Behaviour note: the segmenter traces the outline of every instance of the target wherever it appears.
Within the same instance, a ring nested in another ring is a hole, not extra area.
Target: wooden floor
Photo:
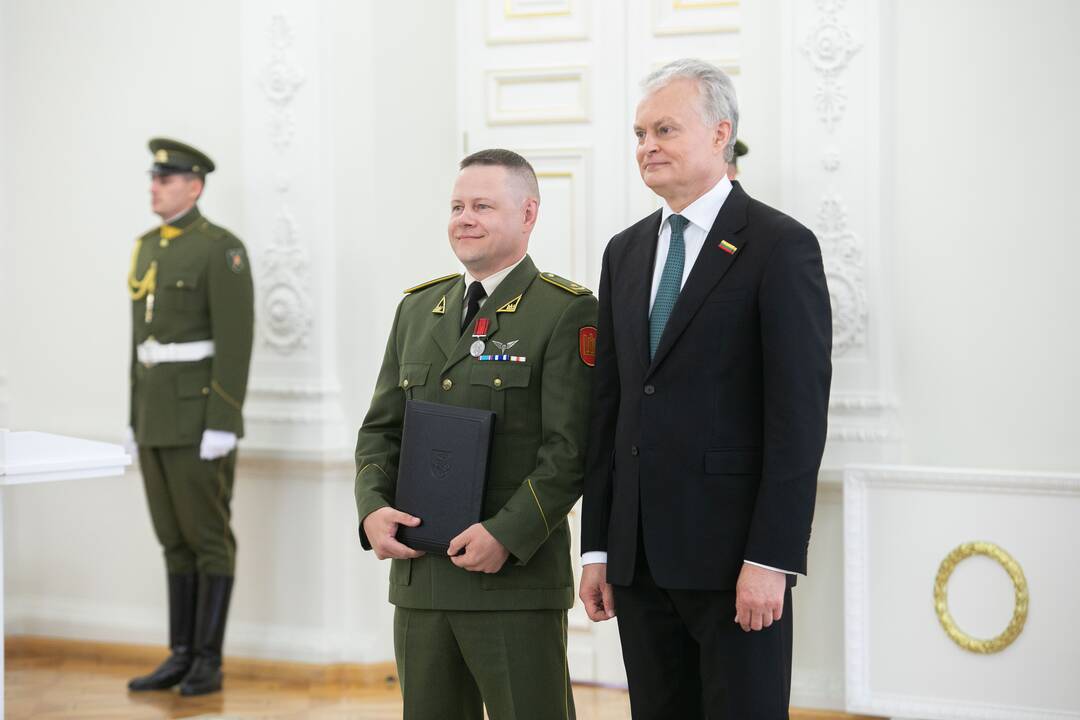
[[[198,698],[182,698],[173,691],[127,693],[126,679],[146,671],[147,665],[134,663],[121,652],[113,658],[94,657],[85,652],[63,652],[53,645],[49,651],[13,652],[9,648],[5,675],[7,720],[63,720],[79,718],[110,720],[157,720],[163,718],[193,718],[212,719],[253,718],[333,720],[393,720],[401,717],[401,699],[394,683],[370,677],[364,682],[271,679],[276,673],[264,673],[261,679],[249,667],[228,675],[224,692]],[[574,692],[578,720],[627,720],[630,716],[626,691],[575,685]],[[851,715],[793,710],[791,720],[855,720]]]

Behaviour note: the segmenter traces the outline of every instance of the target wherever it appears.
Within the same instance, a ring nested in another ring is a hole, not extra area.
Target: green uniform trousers
[[[395,654],[404,703],[403,720],[482,720],[485,705],[490,720],[573,720],[576,716],[566,658],[567,618],[566,610],[464,611],[422,610],[396,607],[394,625]]]
[[[211,461],[200,460],[198,445],[173,447],[139,447],[139,458],[153,526],[164,553],[168,572],[172,574],[193,573],[230,576],[234,574],[236,543],[230,524],[230,508],[237,451]]]

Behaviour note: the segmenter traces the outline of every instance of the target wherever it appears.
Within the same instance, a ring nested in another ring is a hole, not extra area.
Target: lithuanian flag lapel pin
[[[725,240],[721,240],[718,247],[729,254],[733,254],[739,249],[734,245]]]

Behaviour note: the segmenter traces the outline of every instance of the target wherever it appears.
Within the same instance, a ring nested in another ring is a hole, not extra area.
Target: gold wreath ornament
[[[1022,631],[1027,618],[1029,599],[1027,582],[1020,564],[1006,551],[994,543],[982,541],[962,543],[949,553],[941,563],[934,584],[934,605],[937,616],[947,635],[963,649],[973,653],[988,654],[1000,652],[1013,643]],[[985,555],[1000,564],[1008,574],[1013,584],[1015,595],[1013,615],[1005,630],[992,639],[981,639],[970,636],[958,627],[948,609],[947,596],[947,584],[958,563],[974,555]]]

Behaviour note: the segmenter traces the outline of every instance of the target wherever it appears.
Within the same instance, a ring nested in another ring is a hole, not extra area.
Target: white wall
[[[8,173],[9,164],[7,143],[0,141],[0,427],[5,427],[8,421],[7,358],[12,340],[9,336],[10,318],[12,311],[10,288],[11,283],[8,238],[11,230]],[[7,88],[8,84],[8,76],[5,64],[0,60],[0,140],[7,137],[6,128],[9,109]],[[0,2],[0,58],[4,58],[9,34],[6,6]]]
[[[1036,3],[913,0],[894,4],[895,59],[891,87],[895,127],[893,161],[886,171],[893,187],[896,347],[908,461],[919,464],[1069,471],[1080,467],[1080,332],[1080,286],[1073,277],[1080,255],[1073,211],[1080,193],[1080,141],[1075,130],[1080,118],[1080,86],[1075,79],[1080,53],[1071,33],[1080,23],[1080,5],[1069,0],[1042,0]]]
[[[16,270],[10,294],[18,311],[3,313],[10,346],[11,426],[118,441],[127,422],[128,302],[124,286],[133,239],[158,221],[149,211],[146,139],[169,134],[204,148],[218,163],[200,207],[208,216],[232,229],[254,249],[264,240],[246,233],[245,185],[269,181],[244,171],[244,132],[266,118],[244,106],[244,70],[244,24],[265,19],[246,17],[241,2],[93,2],[7,0],[0,5],[6,25],[0,62],[5,70],[5,124],[0,140],[5,176],[14,179],[10,240],[0,266]],[[452,3],[401,5],[328,0],[321,8],[320,43],[335,84],[322,90],[322,114],[332,150],[335,265],[329,267],[336,310],[337,364],[349,426],[357,427],[367,406],[392,314],[403,287],[453,269],[445,235],[445,204],[458,154],[455,136],[454,11]],[[386,566],[358,546],[349,453],[305,463],[246,458],[242,445],[233,510],[238,544],[238,579],[228,646],[234,654],[319,661],[378,661],[392,658],[391,608],[386,601]],[[165,639],[164,573],[137,471],[120,479],[6,490],[7,631],[133,642],[160,642]],[[407,50],[421,47],[439,60]]]

